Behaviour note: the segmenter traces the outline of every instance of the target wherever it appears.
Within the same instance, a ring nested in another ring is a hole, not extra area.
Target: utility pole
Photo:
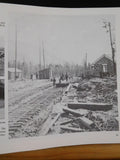
[[[44,49],[44,45],[42,41],[43,53],[43,58],[44,70],[45,68],[45,56]]]
[[[22,72],[23,70],[23,78],[25,78],[25,61],[23,57],[23,65],[22,68],[23,66]]]
[[[87,70],[87,52],[86,54],[86,61],[85,59],[86,68]]]
[[[114,75],[116,73],[116,69],[115,62],[114,57],[115,59],[115,51],[113,45],[112,35],[111,30],[111,24],[112,23],[108,22],[109,31],[110,37],[110,41],[112,53],[112,57],[114,70]]]
[[[39,78],[40,80],[40,76],[41,64],[41,52],[40,41],[39,42]]]
[[[17,61],[17,23],[15,26],[15,81],[17,77],[16,73]]]
[[[85,77],[87,74],[87,53],[86,53],[84,66],[85,70]]]
[[[41,52],[40,43],[39,46],[39,70],[41,70]]]
[[[110,44],[112,53],[112,57],[113,65],[114,74],[116,74],[116,70],[115,59],[115,50],[113,46],[112,34],[111,29],[111,23],[109,22],[104,22],[104,25],[106,25],[102,27],[106,28],[108,33],[109,33],[110,40]]]
[[[30,74],[30,78],[31,80],[32,69],[32,65],[31,60],[29,64]]]

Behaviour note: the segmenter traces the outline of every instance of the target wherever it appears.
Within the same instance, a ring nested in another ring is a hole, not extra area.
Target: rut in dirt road
[[[14,105],[14,108],[13,106],[9,106],[9,130],[10,138],[17,137],[18,135],[21,137],[31,136],[35,136],[37,135],[37,131],[39,130],[41,125],[47,118],[52,109],[52,105],[51,104],[58,100],[61,97],[63,90],[59,88],[56,88],[52,87],[50,84],[48,85],[36,88],[28,92],[28,94],[24,93],[20,96],[16,98],[13,101],[10,105]]]

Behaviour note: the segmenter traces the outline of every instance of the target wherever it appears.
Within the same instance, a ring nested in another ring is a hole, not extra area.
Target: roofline
[[[9,70],[10,69],[14,69],[15,70],[15,68],[13,67],[9,67],[8,66],[8,71],[11,72],[15,72],[15,71],[13,71]],[[17,68],[16,69],[16,73],[17,72],[21,72],[20,73],[23,71]]]
[[[112,61],[113,61],[112,58],[111,58],[105,54],[104,53],[101,57],[97,58],[97,60],[93,63],[92,64],[92,65],[98,62],[101,58],[105,57]]]

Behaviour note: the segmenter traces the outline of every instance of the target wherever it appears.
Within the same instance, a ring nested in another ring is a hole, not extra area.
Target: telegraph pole
[[[86,52],[85,59],[84,65],[85,71],[85,78],[87,75],[87,54]]]
[[[115,52],[114,54],[115,51],[113,45],[112,35],[111,30],[111,24],[112,23],[108,22],[109,33],[110,37],[110,41],[112,53],[112,57],[114,70],[114,75],[116,73],[116,69],[115,62],[114,57],[115,59]]]
[[[15,81],[17,77],[16,76],[17,76],[16,73],[17,61],[17,25],[16,23],[15,28]]]
[[[23,69],[22,68],[23,71],[23,78],[25,78],[25,61],[23,56],[23,67],[22,65]]]
[[[30,72],[30,79],[31,79],[32,67],[31,61],[29,64]]]
[[[43,58],[44,70],[45,68],[45,56],[44,49],[44,45],[42,41],[43,53]]]
[[[41,69],[41,51],[40,42],[39,45],[39,72]]]
[[[104,22],[105,27],[104,25],[103,27],[107,29],[107,32],[109,32],[110,42],[111,49],[112,53],[112,57],[113,65],[114,74],[116,74],[116,70],[115,59],[115,50],[113,46],[113,42],[111,28],[111,23],[109,22]]]
[[[39,42],[39,74],[38,72],[39,76],[39,80],[41,77],[40,76],[41,64],[41,52],[40,41]]]

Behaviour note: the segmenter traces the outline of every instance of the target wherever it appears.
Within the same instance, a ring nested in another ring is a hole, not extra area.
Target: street
[[[10,137],[16,137],[21,136],[19,137],[33,136],[37,135],[37,133],[40,129],[42,123],[47,119],[49,114],[52,110],[52,106],[51,104],[55,103],[59,100],[61,95],[62,95],[63,89],[53,87],[51,82],[47,80],[37,80],[33,81],[27,80],[29,81],[18,81],[14,82],[14,86],[12,82],[9,82],[9,129]]]
[[[34,80],[18,81],[14,82],[14,86],[12,81],[9,81],[9,134],[10,138],[27,137],[39,136],[43,135],[52,134],[57,134],[77,132],[96,131],[105,131],[118,130],[118,123],[117,119],[118,115],[117,106],[116,80],[116,79],[117,78],[107,78],[103,79],[99,78],[93,78],[89,80],[76,80],[80,82],[70,82],[68,86],[64,87],[59,87],[53,86],[52,82],[48,80]],[[79,105],[76,109],[75,105]]]

